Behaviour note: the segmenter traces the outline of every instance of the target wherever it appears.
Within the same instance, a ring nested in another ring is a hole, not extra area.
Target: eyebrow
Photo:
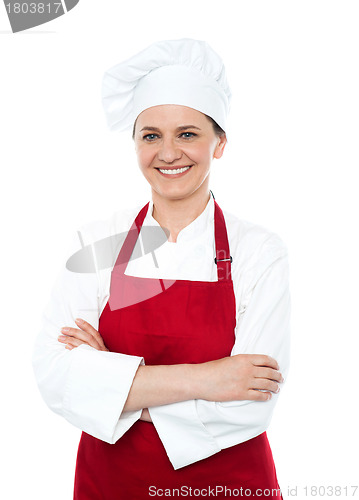
[[[192,129],[201,130],[200,128],[193,125],[182,125],[184,126],[177,127],[176,130],[177,132],[189,129]],[[160,132],[160,129],[156,128],[157,127],[145,126],[139,131],[141,132],[145,130],[152,131]]]

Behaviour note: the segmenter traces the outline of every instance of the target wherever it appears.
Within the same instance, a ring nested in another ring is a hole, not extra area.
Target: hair
[[[212,124],[214,132],[218,137],[223,137],[221,136],[225,135],[225,132],[218,124],[214,119],[207,115],[205,115],[207,118]],[[135,130],[137,119],[137,117],[134,123],[132,134],[132,139],[134,139],[135,135]]]
[[[218,124],[214,119],[207,115],[204,115],[211,121],[215,134],[219,137],[223,137],[221,136],[225,135],[225,132]]]

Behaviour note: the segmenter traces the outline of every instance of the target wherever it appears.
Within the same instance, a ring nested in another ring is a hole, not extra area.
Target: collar
[[[170,243],[180,243],[192,240],[197,237],[201,235],[210,228],[212,232],[214,217],[214,199],[212,193],[210,193],[210,198],[205,208],[196,219],[182,229],[178,234],[176,242],[167,242]],[[153,217],[153,200],[151,199],[149,203],[149,207],[145,218],[143,224],[148,225],[156,226],[160,227],[160,225]]]

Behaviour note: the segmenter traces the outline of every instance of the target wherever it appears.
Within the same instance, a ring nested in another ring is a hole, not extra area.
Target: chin
[[[163,189],[163,186],[157,188],[153,186],[152,187],[153,191],[155,191],[157,195],[163,198],[173,199],[177,199],[185,197],[189,195],[189,194],[194,191],[188,188],[176,186],[172,186],[172,187],[167,189]]]

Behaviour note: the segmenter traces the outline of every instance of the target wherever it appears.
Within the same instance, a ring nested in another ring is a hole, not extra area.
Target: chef
[[[59,273],[43,316],[42,328],[35,342],[32,358],[34,373],[41,394],[48,407],[82,431],[77,454],[74,489],[74,500],[116,500],[143,499],[152,496],[245,496],[263,496],[273,499],[281,498],[273,457],[266,433],[281,388],[288,372],[290,305],[287,247],[277,234],[262,226],[252,223],[222,209],[209,188],[211,163],[223,156],[227,140],[227,118],[231,96],[222,60],[206,42],[192,39],[159,41],[105,72],[101,97],[110,130],[132,131],[138,166],[151,187],[151,200],[133,207],[119,210],[106,219],[86,223],[73,236],[65,266]]]

